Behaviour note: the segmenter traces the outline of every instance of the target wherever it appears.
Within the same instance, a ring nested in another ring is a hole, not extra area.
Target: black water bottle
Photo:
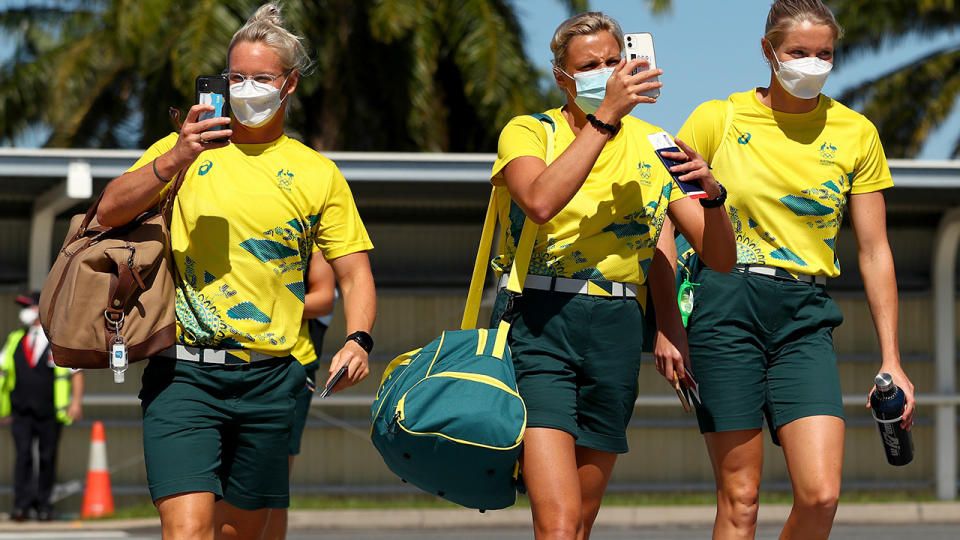
[[[902,466],[911,462],[914,455],[914,447],[911,433],[900,426],[901,420],[905,406],[905,393],[893,383],[891,375],[887,373],[880,373],[875,378],[876,390],[870,397],[871,408],[879,429],[881,440],[888,463],[895,466]]]

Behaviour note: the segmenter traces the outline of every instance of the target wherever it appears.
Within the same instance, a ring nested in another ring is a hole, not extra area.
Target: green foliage
[[[302,80],[288,111],[287,130],[316,148],[362,150],[495,151],[498,132],[511,116],[547,108],[547,98],[536,83],[540,76],[522,51],[522,33],[511,3],[504,0],[289,0],[282,4],[288,27],[305,37],[316,65]],[[16,40],[16,51],[0,70],[0,136],[8,140],[37,122],[53,129],[46,146],[87,147],[145,147],[171,131],[166,107],[188,108],[192,101],[195,75],[221,72],[225,68],[226,48],[233,34],[261,2],[248,0],[65,0],[28,3],[18,8],[0,8],[0,27]],[[563,3],[572,11],[587,9],[586,0],[568,0]]]
[[[840,101],[860,107],[865,115],[876,125],[888,157],[906,158],[917,156],[928,138],[946,119],[955,108],[960,92],[960,47],[954,44],[920,58],[913,59],[904,65],[890,67],[864,83],[847,90],[839,97]],[[960,25],[960,7],[957,0],[827,0],[845,33],[836,52],[838,68],[860,55],[900,41],[911,35],[927,37],[937,34],[956,31]],[[952,149],[952,158],[960,157],[960,136]]]

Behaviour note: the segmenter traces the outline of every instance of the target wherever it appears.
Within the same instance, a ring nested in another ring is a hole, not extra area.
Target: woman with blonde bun
[[[154,143],[131,168],[108,185],[99,208],[99,222],[119,227],[160,202],[180,170],[186,175],[174,201],[171,222],[173,260],[180,280],[176,295],[177,337],[175,346],[150,359],[142,378],[143,443],[149,491],[160,515],[163,539],[260,539],[271,509],[285,509],[289,504],[289,448],[295,399],[307,382],[303,366],[317,359],[303,314],[316,312],[323,297],[308,279],[309,260],[315,253],[329,261],[341,289],[348,335],[329,367],[331,373],[348,368],[337,389],[354,385],[369,373],[368,356],[373,344],[370,334],[376,311],[375,289],[366,251],[373,249],[345,180],[334,163],[283,133],[287,102],[309,62],[299,38],[285,29],[277,5],[265,4],[235,34],[229,46],[226,71],[233,117],[199,119],[201,113],[213,110],[211,105],[193,105],[181,129]],[[216,126],[230,126],[222,131],[207,131]]]

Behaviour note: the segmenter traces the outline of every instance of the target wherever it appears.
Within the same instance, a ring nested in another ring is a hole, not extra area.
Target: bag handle
[[[175,197],[185,177],[186,169],[181,169],[173,180],[173,184],[162,201],[160,207],[160,213],[165,215],[170,208]],[[100,192],[97,198],[87,211],[76,233],[73,238],[74,241],[84,235],[88,229],[90,224],[97,213],[98,207],[102,200],[105,189]],[[181,122],[179,121],[180,111],[173,107],[169,107],[168,112],[172,122],[179,132],[181,128]]]
[[[480,242],[476,258],[467,299],[461,324],[461,330],[476,329],[484,283],[487,271],[487,258],[491,250],[498,212],[496,197],[497,189],[506,189],[493,186],[489,201]],[[507,287],[509,291],[519,294],[522,290],[539,227],[535,222],[526,217],[515,252]],[[549,165],[554,159],[554,121],[547,114],[533,114],[542,124],[546,132],[545,164]]]

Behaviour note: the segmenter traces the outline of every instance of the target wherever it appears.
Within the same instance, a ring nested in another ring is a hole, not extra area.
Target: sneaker
[[[17,522],[22,522],[26,521],[28,517],[27,515],[27,511],[19,508],[15,508],[11,514],[11,520]]]

